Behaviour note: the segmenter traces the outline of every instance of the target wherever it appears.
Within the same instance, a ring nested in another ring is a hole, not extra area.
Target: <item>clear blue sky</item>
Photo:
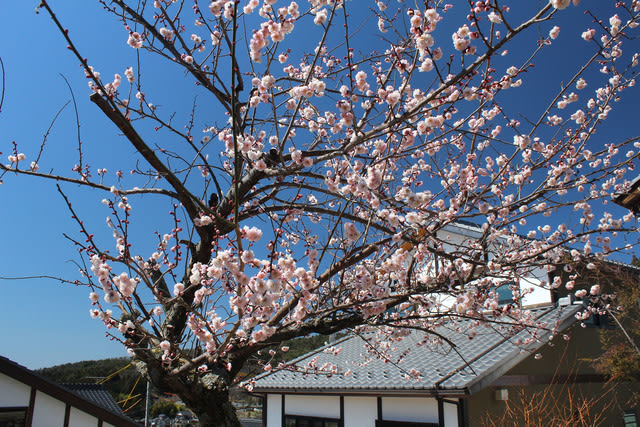
[[[1,162],[5,162],[13,140],[33,160],[43,136],[59,108],[71,98],[61,73],[69,80],[79,105],[82,133],[86,144],[117,148],[113,141],[118,137],[89,102],[86,79],[51,20],[44,12],[36,15],[34,11],[39,2],[29,0],[17,2],[0,2],[0,13],[7,21],[0,30],[0,52],[5,68],[5,99],[0,119]],[[121,345],[105,340],[103,325],[88,318],[88,290],[43,279],[14,281],[0,280],[0,354],[31,368],[35,368],[74,361],[124,355]],[[72,262],[80,259],[71,244],[62,237],[64,230],[77,237],[77,229],[53,183],[7,176],[0,188],[0,276],[50,275],[76,279],[78,270]],[[53,5],[83,50],[94,60],[117,63],[117,47],[123,36],[121,26],[106,18],[96,1],[53,1]],[[68,146],[75,144],[75,119],[70,104],[55,123],[41,163],[44,170],[52,168],[66,175],[77,160],[77,154]],[[96,204],[104,195],[79,194],[75,186],[64,186],[66,190],[86,201],[83,208]],[[96,216],[104,219],[105,213]]]
[[[118,168],[128,171],[133,165],[133,150],[118,135],[115,129],[88,99],[87,83],[82,71],[46,13],[34,14],[38,0],[0,1],[0,13],[5,19],[0,29],[0,56],[4,62],[6,90],[0,121],[0,161],[5,162],[15,140],[30,162],[38,151],[43,135],[59,108],[71,98],[61,74],[68,79],[78,103],[83,144],[86,148],[85,159],[93,168],[106,167],[112,173]],[[104,338],[104,325],[89,318],[88,290],[44,279],[0,280],[0,354],[33,369],[73,361],[126,355],[121,346]],[[62,236],[63,232],[78,238],[78,229],[53,183],[7,175],[0,189],[0,275],[10,277],[44,275],[60,276],[72,280],[79,277],[75,263],[80,260],[71,243]],[[113,17],[105,14],[97,1],[50,1],[50,2],[82,53],[102,72],[103,80],[109,81],[114,73],[123,73],[125,67],[136,64],[135,51],[126,45],[126,32]],[[586,42],[583,51],[563,48],[572,43],[589,21],[582,13],[571,8],[559,15],[562,31],[556,47],[541,57],[531,78],[521,90],[528,91],[534,86],[542,90],[550,79],[566,72],[566,80],[573,60],[588,53]],[[77,161],[75,113],[70,104],[54,124],[40,165],[41,169],[67,174]],[[99,201],[106,195],[85,190],[66,184],[64,188],[85,221],[113,248],[104,220],[107,212]],[[136,211],[137,201],[133,199],[135,233],[164,232],[162,225],[170,206],[161,199],[149,205],[145,199],[145,212]],[[150,86],[165,87],[164,102],[186,115],[191,107],[193,86],[183,84],[182,74],[177,73],[169,86],[159,79],[146,81]],[[627,101],[628,108],[618,110],[607,137],[637,134],[637,102]],[[515,50],[501,62],[519,64],[523,61]],[[598,7],[601,0],[583,0],[579,8]],[[537,29],[529,33],[529,43],[538,38]],[[518,103],[518,92],[514,91],[514,106]],[[528,104],[519,106],[524,110],[535,107]],[[545,36],[549,25],[540,28]],[[549,99],[541,99],[541,106]]]

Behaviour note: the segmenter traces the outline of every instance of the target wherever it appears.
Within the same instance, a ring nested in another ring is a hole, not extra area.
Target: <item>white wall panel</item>
[[[69,427],[90,427],[98,425],[98,420],[96,417],[92,416],[85,412],[73,407],[71,407],[69,422]]]
[[[340,401],[338,396],[299,395],[286,395],[285,402],[285,414],[292,415],[303,415],[316,417],[339,418],[340,414]]]
[[[282,411],[282,396],[277,394],[267,394],[267,427],[282,427],[282,419],[281,415]]]
[[[8,407],[21,406],[28,406],[29,402],[31,388],[25,384],[5,375],[0,373],[0,406]]]
[[[444,427],[458,427],[458,406],[450,403],[444,402]]]
[[[437,400],[433,398],[390,397],[382,397],[382,412],[383,420],[405,421],[418,422],[427,422],[438,423],[438,407]]]
[[[344,414],[345,418],[344,423],[345,427],[375,427],[375,421],[377,417],[377,397],[348,397],[344,397]]]
[[[36,393],[32,427],[52,427],[63,426],[64,422],[65,409],[66,407],[65,403],[46,394],[38,390]]]

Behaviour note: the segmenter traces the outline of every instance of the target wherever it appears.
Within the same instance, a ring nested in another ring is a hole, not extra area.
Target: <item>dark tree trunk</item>
[[[237,417],[235,409],[231,403],[228,393],[217,393],[210,390],[205,391],[201,390],[196,390],[188,396],[180,395],[185,404],[198,416],[201,427],[242,427]]]
[[[217,366],[202,374],[191,372],[186,372],[179,376],[171,376],[158,360],[154,360],[149,363],[135,359],[134,364],[137,370],[155,386],[161,390],[169,391],[178,395],[187,407],[197,415],[202,427],[241,427],[234,408],[230,400],[229,390],[230,378],[227,371],[223,367]]]

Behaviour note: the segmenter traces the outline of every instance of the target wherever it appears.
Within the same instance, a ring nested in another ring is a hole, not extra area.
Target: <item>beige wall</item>
[[[584,412],[589,415],[586,426],[615,426],[622,425],[622,417],[624,410],[633,409],[637,406],[628,402],[633,392],[640,393],[640,387],[634,383],[613,384],[599,383],[580,383],[572,384],[566,380],[564,383],[531,385],[526,387],[516,386],[490,386],[469,398],[467,402],[469,427],[491,425],[486,423],[487,419],[492,419],[496,426],[526,426],[524,414],[520,408],[527,407],[534,413],[546,416],[541,425],[552,425],[551,417],[555,415],[577,413],[580,402],[588,402],[589,410]],[[543,357],[537,361],[532,355],[512,369],[505,375],[575,375],[596,374],[588,359],[597,357],[601,352],[598,328],[582,328],[577,325],[568,332],[571,339],[566,343],[560,336],[553,339],[554,346],[545,346],[539,352]],[[497,388],[507,388],[509,397],[507,401],[496,400],[495,393]],[[517,416],[504,416],[508,407],[516,409]],[[577,420],[574,425],[581,425]]]

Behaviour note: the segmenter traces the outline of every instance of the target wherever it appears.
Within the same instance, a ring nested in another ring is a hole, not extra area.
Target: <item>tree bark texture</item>
[[[148,362],[137,360],[133,362],[137,370],[155,386],[161,390],[170,390],[178,395],[187,407],[197,415],[202,427],[241,427],[235,409],[230,400],[229,390],[230,380],[229,375],[223,367],[215,367],[206,373],[200,374],[186,373],[179,375],[167,375],[167,371],[160,361]]]

